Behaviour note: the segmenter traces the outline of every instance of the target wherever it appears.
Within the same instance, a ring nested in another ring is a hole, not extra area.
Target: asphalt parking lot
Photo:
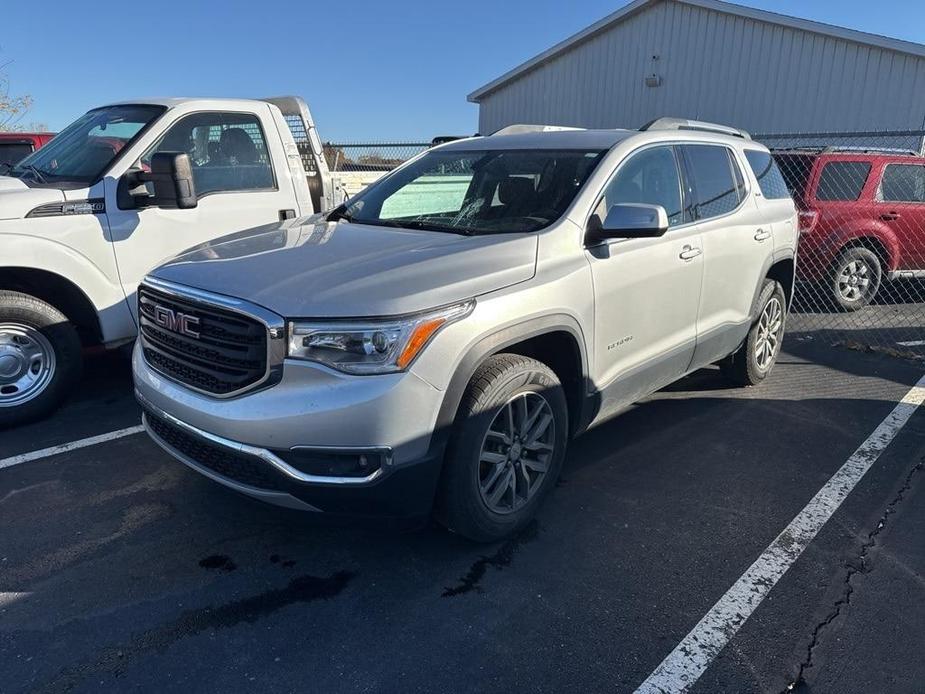
[[[818,340],[793,338],[768,383],[749,390],[729,389],[713,369],[698,372],[573,443],[560,484],[528,531],[500,545],[476,546],[434,526],[416,530],[316,517],[269,507],[239,496],[176,463],[139,433],[0,468],[0,690],[49,692],[76,691],[549,692],[632,691],[639,687],[888,416],[922,376],[922,365],[912,360],[831,347]],[[917,409],[812,541],[703,672],[693,692],[783,692],[790,685],[807,692],[922,692],[925,688],[925,542],[925,408]],[[126,361],[105,356],[90,363],[79,396],[49,421],[0,433],[0,460],[139,424]]]

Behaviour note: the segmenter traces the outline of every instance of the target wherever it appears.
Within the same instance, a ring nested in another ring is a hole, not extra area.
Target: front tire
[[[751,327],[745,341],[739,349],[719,364],[725,377],[734,383],[744,386],[758,385],[769,375],[776,361],[783,340],[786,320],[786,296],[780,283],[766,278],[756,305],[758,309],[757,319]]]
[[[449,446],[437,509],[437,519],[452,531],[478,542],[489,542],[503,539],[521,530],[534,516],[544,497],[555,484],[561,470],[568,438],[568,412],[564,391],[554,371],[537,360],[515,354],[499,354],[491,357],[482,364],[471,379],[459,408]]]
[[[71,391],[79,378],[81,367],[81,344],[76,329],[61,312],[49,304],[29,295],[8,291],[0,291],[0,429],[36,420],[48,414],[58,406]]]

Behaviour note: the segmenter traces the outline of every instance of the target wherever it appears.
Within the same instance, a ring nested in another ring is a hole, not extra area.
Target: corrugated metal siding
[[[484,134],[513,123],[550,123],[587,127],[635,127],[660,116],[685,117],[731,124],[758,133],[832,130],[915,129],[925,126],[925,60],[918,57],[668,0],[644,9],[514,81],[481,98],[479,128]],[[644,76],[654,71],[662,76],[661,87],[645,87]]]

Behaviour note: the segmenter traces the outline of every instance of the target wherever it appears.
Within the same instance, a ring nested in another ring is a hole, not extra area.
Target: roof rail
[[[773,147],[769,148],[772,152],[785,153],[787,152],[820,154],[825,153],[846,153],[869,154],[887,154],[904,155],[920,157],[923,155],[915,150],[904,148],[875,147],[857,146],[848,146],[831,145],[827,146],[807,146]]]
[[[663,130],[693,130],[718,133],[750,140],[751,138],[748,132],[728,126],[706,122],[679,118],[663,117],[654,120],[646,124],[639,129],[640,131]]]
[[[514,124],[502,128],[491,133],[492,136],[497,135],[507,135],[540,132],[567,131],[584,130],[584,128],[556,125],[528,124]]]

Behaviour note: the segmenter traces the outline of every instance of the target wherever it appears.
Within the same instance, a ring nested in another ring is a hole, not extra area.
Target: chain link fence
[[[323,150],[328,168],[338,180],[348,196],[355,195],[389,171],[432,146],[432,143],[410,142],[382,142],[380,143],[323,143]]]
[[[432,143],[410,142],[385,142],[381,143],[324,143],[323,149],[327,165],[331,171],[340,172],[388,171],[429,148]]]
[[[922,156],[925,131],[883,131],[875,132],[787,133],[755,135],[754,139],[769,147],[799,210],[800,241],[796,291],[788,331],[804,339],[818,339],[858,349],[870,349],[918,359],[925,354],[925,162]]]

